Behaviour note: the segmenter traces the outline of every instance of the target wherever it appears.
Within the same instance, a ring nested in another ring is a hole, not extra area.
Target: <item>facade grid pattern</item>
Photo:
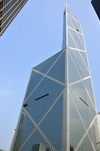
[[[29,151],[27,150],[34,151],[98,151],[96,144],[97,142],[95,134],[98,130],[96,129],[97,121],[97,114],[94,97],[89,66],[84,42],[83,35],[80,23],[72,12],[66,4],[64,15],[64,30],[62,50],[56,54],[40,64],[33,68],[31,74],[26,92],[21,111],[13,143],[11,151]]]
[[[28,0],[0,0],[0,36],[1,36],[10,24],[12,21],[16,16]]]

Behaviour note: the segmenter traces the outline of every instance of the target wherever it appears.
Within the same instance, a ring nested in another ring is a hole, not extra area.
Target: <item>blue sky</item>
[[[100,23],[98,18],[89,0],[79,1],[81,0],[41,0],[43,1],[35,0],[29,0],[24,7],[13,21],[4,34],[0,39],[0,98],[0,103],[1,107],[0,112],[0,147],[8,151],[11,141],[14,129],[16,128],[17,123],[21,107],[30,75],[31,69],[43,61],[56,53],[61,50],[62,43],[63,23],[63,16],[64,6],[66,2],[77,18],[81,23],[83,31],[89,61],[91,72],[97,106],[97,110],[100,111],[100,102],[99,98],[100,92],[99,93],[100,77]]]

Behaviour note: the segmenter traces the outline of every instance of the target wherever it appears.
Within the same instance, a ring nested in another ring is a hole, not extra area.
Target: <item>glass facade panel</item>
[[[89,71],[87,69],[87,67],[86,67],[80,54],[79,51],[74,51],[76,50],[69,49],[69,52],[71,55],[78,70],[82,78],[84,78],[88,76],[90,76]]]
[[[95,116],[96,113],[92,105],[88,95],[82,82],[77,83],[79,84],[74,84],[73,86],[69,87],[70,92],[73,98],[73,100],[74,100],[80,114],[82,119],[85,125],[87,129],[88,127]]]
[[[71,15],[73,18],[77,20],[75,16],[72,11],[71,11],[69,7],[67,7],[67,13]]]
[[[79,151],[94,151],[94,148],[93,148],[88,136],[86,136],[78,150]]]
[[[49,78],[44,78],[43,80],[34,92],[33,94],[32,92],[32,94],[26,102],[29,105],[26,108],[26,109],[35,121],[37,123],[39,122],[48,110],[50,107],[54,102],[57,98],[60,93],[61,93],[64,88],[65,87],[53,81],[48,79]],[[40,99],[35,101],[35,99],[36,99],[46,94],[50,94],[49,95]]]
[[[93,90],[91,82],[91,78],[90,78],[88,79],[87,79],[83,81],[86,88],[89,94],[89,96],[91,99],[91,100],[95,106],[94,94],[93,96]]]
[[[81,79],[75,65],[69,53],[68,58],[68,83],[71,83]],[[73,75],[73,73],[74,73],[74,74]]]
[[[63,52],[61,51],[59,52],[52,57],[51,57],[42,63],[37,66],[32,69],[34,69],[41,72],[45,74],[51,67],[52,66],[55,61],[56,63],[56,61],[61,54]]]
[[[71,18],[69,14],[68,17],[68,25],[70,28],[74,28],[70,18]]]
[[[50,147],[43,137],[37,129],[26,143],[22,149],[20,150],[23,151],[46,151],[46,148],[50,148]],[[54,150],[49,150],[52,151]]]
[[[75,106],[71,97],[69,97],[70,99],[70,146],[74,149],[75,149],[80,140],[84,134],[85,133],[85,129],[80,118]]]
[[[24,126],[23,125],[24,131],[23,139],[22,140],[24,144],[25,141],[32,132],[33,131],[35,127],[33,123],[31,121],[27,115],[26,116],[26,122]],[[24,113],[25,115],[25,112]]]
[[[77,48],[77,46],[74,39],[71,34],[72,33],[68,32],[68,47]]]
[[[82,34],[78,34],[78,36],[81,42],[84,47],[85,50],[85,46]]]
[[[30,120],[24,111],[22,113],[20,122],[18,130],[16,139],[14,147],[14,151],[18,151],[22,145],[31,133],[34,129],[36,127],[34,125]]]
[[[28,99],[27,98],[38,84],[43,77],[43,76],[33,71],[32,71],[31,75],[27,89],[25,96],[25,99],[24,100]]]
[[[83,121],[83,122],[87,128],[88,128],[88,127],[90,123],[89,124],[88,110],[88,105],[87,107],[85,103],[84,103],[79,99],[79,94],[77,94],[78,96],[74,96],[74,98],[72,93],[72,96],[75,103],[80,114]]]
[[[72,36],[73,37],[78,49],[84,50],[84,48],[85,50],[84,45],[81,40],[78,33],[75,31],[71,29],[69,29],[70,33]]]
[[[62,82],[65,82],[65,50],[64,52],[53,66],[50,71],[49,71],[47,75],[49,75],[51,77],[56,78],[54,79],[58,80]]]
[[[40,125],[41,130],[42,130],[47,137],[56,149],[58,151],[62,151],[62,111],[63,107],[62,109],[63,105],[63,95],[56,103],[50,111],[46,117]]]
[[[87,59],[86,52],[84,52],[80,51],[80,53],[84,61],[86,66],[87,66],[87,67],[89,71],[89,67]]]
[[[95,125],[95,121],[94,123],[90,129],[88,133],[91,140],[93,144],[95,149],[96,149],[96,138]]]
[[[77,20],[70,16],[68,16],[68,25],[70,21],[72,23],[68,26],[70,27],[71,27],[76,31],[80,33],[81,33],[81,28],[79,22]],[[71,25],[72,26],[70,26],[70,25]]]

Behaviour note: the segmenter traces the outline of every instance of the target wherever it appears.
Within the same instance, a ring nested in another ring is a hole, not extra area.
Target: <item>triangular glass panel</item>
[[[71,15],[72,17],[73,15],[73,14],[67,5],[67,13]]]
[[[36,127],[34,125],[30,120],[24,111],[23,111],[21,116],[20,123],[18,128],[16,140],[14,148],[14,150],[19,150],[20,148],[31,133],[34,129]]]
[[[69,87],[70,93],[72,96],[73,100],[74,100],[79,112],[84,123],[87,129],[88,127],[92,121],[96,114],[96,113],[91,103],[91,101],[84,86],[82,82],[80,82],[78,83],[73,85]]]
[[[60,57],[59,59],[58,57],[58,59],[52,67],[50,71],[49,71],[47,75],[48,75],[53,78],[62,82],[65,83],[65,50],[64,52]]]
[[[36,123],[40,123],[39,122],[43,117],[54,102],[57,98],[64,88],[65,87],[61,85],[56,82],[53,81],[47,78],[44,78],[42,82],[41,82],[37,88],[28,99],[27,102],[26,100],[27,105],[25,109],[28,111],[31,116],[35,121]]]
[[[93,88],[91,83],[91,79],[89,78],[83,81],[88,92],[92,102],[93,102],[94,106],[95,104],[94,96],[93,92]]]
[[[67,5],[67,13],[69,14],[77,20],[77,19],[73,13]]]
[[[31,121],[27,115],[26,117],[25,121],[26,120],[24,125],[23,125],[22,129],[24,129],[23,132],[24,134],[23,139],[23,143],[25,141],[34,129],[35,127],[33,123]],[[24,114],[26,114],[25,111]]]
[[[72,28],[74,28],[74,27],[71,21],[69,15],[68,18],[68,26]]]
[[[70,146],[74,149],[75,149],[80,140],[83,136],[85,132],[85,129],[80,118],[75,106],[71,97],[72,96],[69,96],[70,108]]]
[[[83,50],[85,49],[84,45],[81,40],[79,36],[79,33],[78,32],[71,29],[69,29],[69,31],[73,38],[76,44],[78,49]]]
[[[95,148],[97,142],[96,139],[96,123],[97,125],[96,120],[91,127],[88,133],[92,142],[94,145]],[[96,151],[96,148],[95,149]]]
[[[75,31],[77,31],[77,32],[81,33],[81,28],[79,22],[77,20],[70,16],[68,16],[68,22],[70,22],[71,26]],[[68,23],[69,24],[69,23]]]
[[[49,151],[53,151],[50,147],[46,141],[42,136],[38,130],[37,129],[26,143],[21,150],[22,151],[46,151],[46,149],[50,148],[51,150]]]
[[[45,61],[37,66],[32,69],[34,69],[39,71],[45,74],[53,64],[62,52],[61,50],[60,52],[59,52]]]
[[[95,109],[91,102],[89,99],[89,114],[88,112],[89,116],[89,121],[91,122],[96,115],[97,114],[96,107]]]
[[[93,148],[88,136],[86,136],[79,148],[78,151],[94,151],[94,148]]]
[[[69,51],[74,61],[74,63],[75,63],[78,70],[82,78],[84,78],[88,76],[90,76],[90,75],[84,62],[83,58],[81,56],[79,51],[76,51],[72,49],[69,49]]]
[[[68,82],[69,84],[73,82],[77,81],[81,79],[78,72],[72,59],[69,53],[68,54]],[[73,75],[73,73],[74,73],[74,74]]]
[[[78,36],[84,48],[84,52],[85,50],[85,45],[84,41],[83,36],[82,34],[78,34]]]
[[[85,63],[85,64],[89,70],[88,60],[87,62],[87,59],[86,52],[84,52],[80,51],[80,53]]]
[[[43,77],[43,76],[33,71],[32,71],[30,79],[28,85],[25,96],[24,100],[28,99],[27,98],[38,84]]]
[[[56,149],[58,151],[62,151],[62,122],[63,124],[62,120],[63,104],[63,97],[62,95],[53,107],[45,118],[42,122],[39,127],[40,127],[43,132],[46,136]]]
[[[77,46],[74,40],[74,39],[70,33],[69,31],[68,34],[68,47],[75,48],[77,48]]]

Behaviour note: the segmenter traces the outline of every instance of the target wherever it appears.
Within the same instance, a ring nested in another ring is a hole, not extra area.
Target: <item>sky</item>
[[[97,111],[100,112],[100,102],[99,98],[100,94],[99,90],[100,80],[100,22],[89,0],[79,1],[81,0],[41,0],[43,1],[37,0],[29,0],[10,25],[0,39],[0,107],[1,105],[0,112],[0,148],[4,149],[8,151],[11,143],[13,132],[16,127],[21,107],[29,79],[31,71],[31,69],[43,61],[47,59],[61,50],[63,33],[63,13],[65,4],[67,3],[72,11],[75,15],[77,19],[81,22],[82,27],[88,56],[91,73],[94,90],[95,97],[97,106]]]

